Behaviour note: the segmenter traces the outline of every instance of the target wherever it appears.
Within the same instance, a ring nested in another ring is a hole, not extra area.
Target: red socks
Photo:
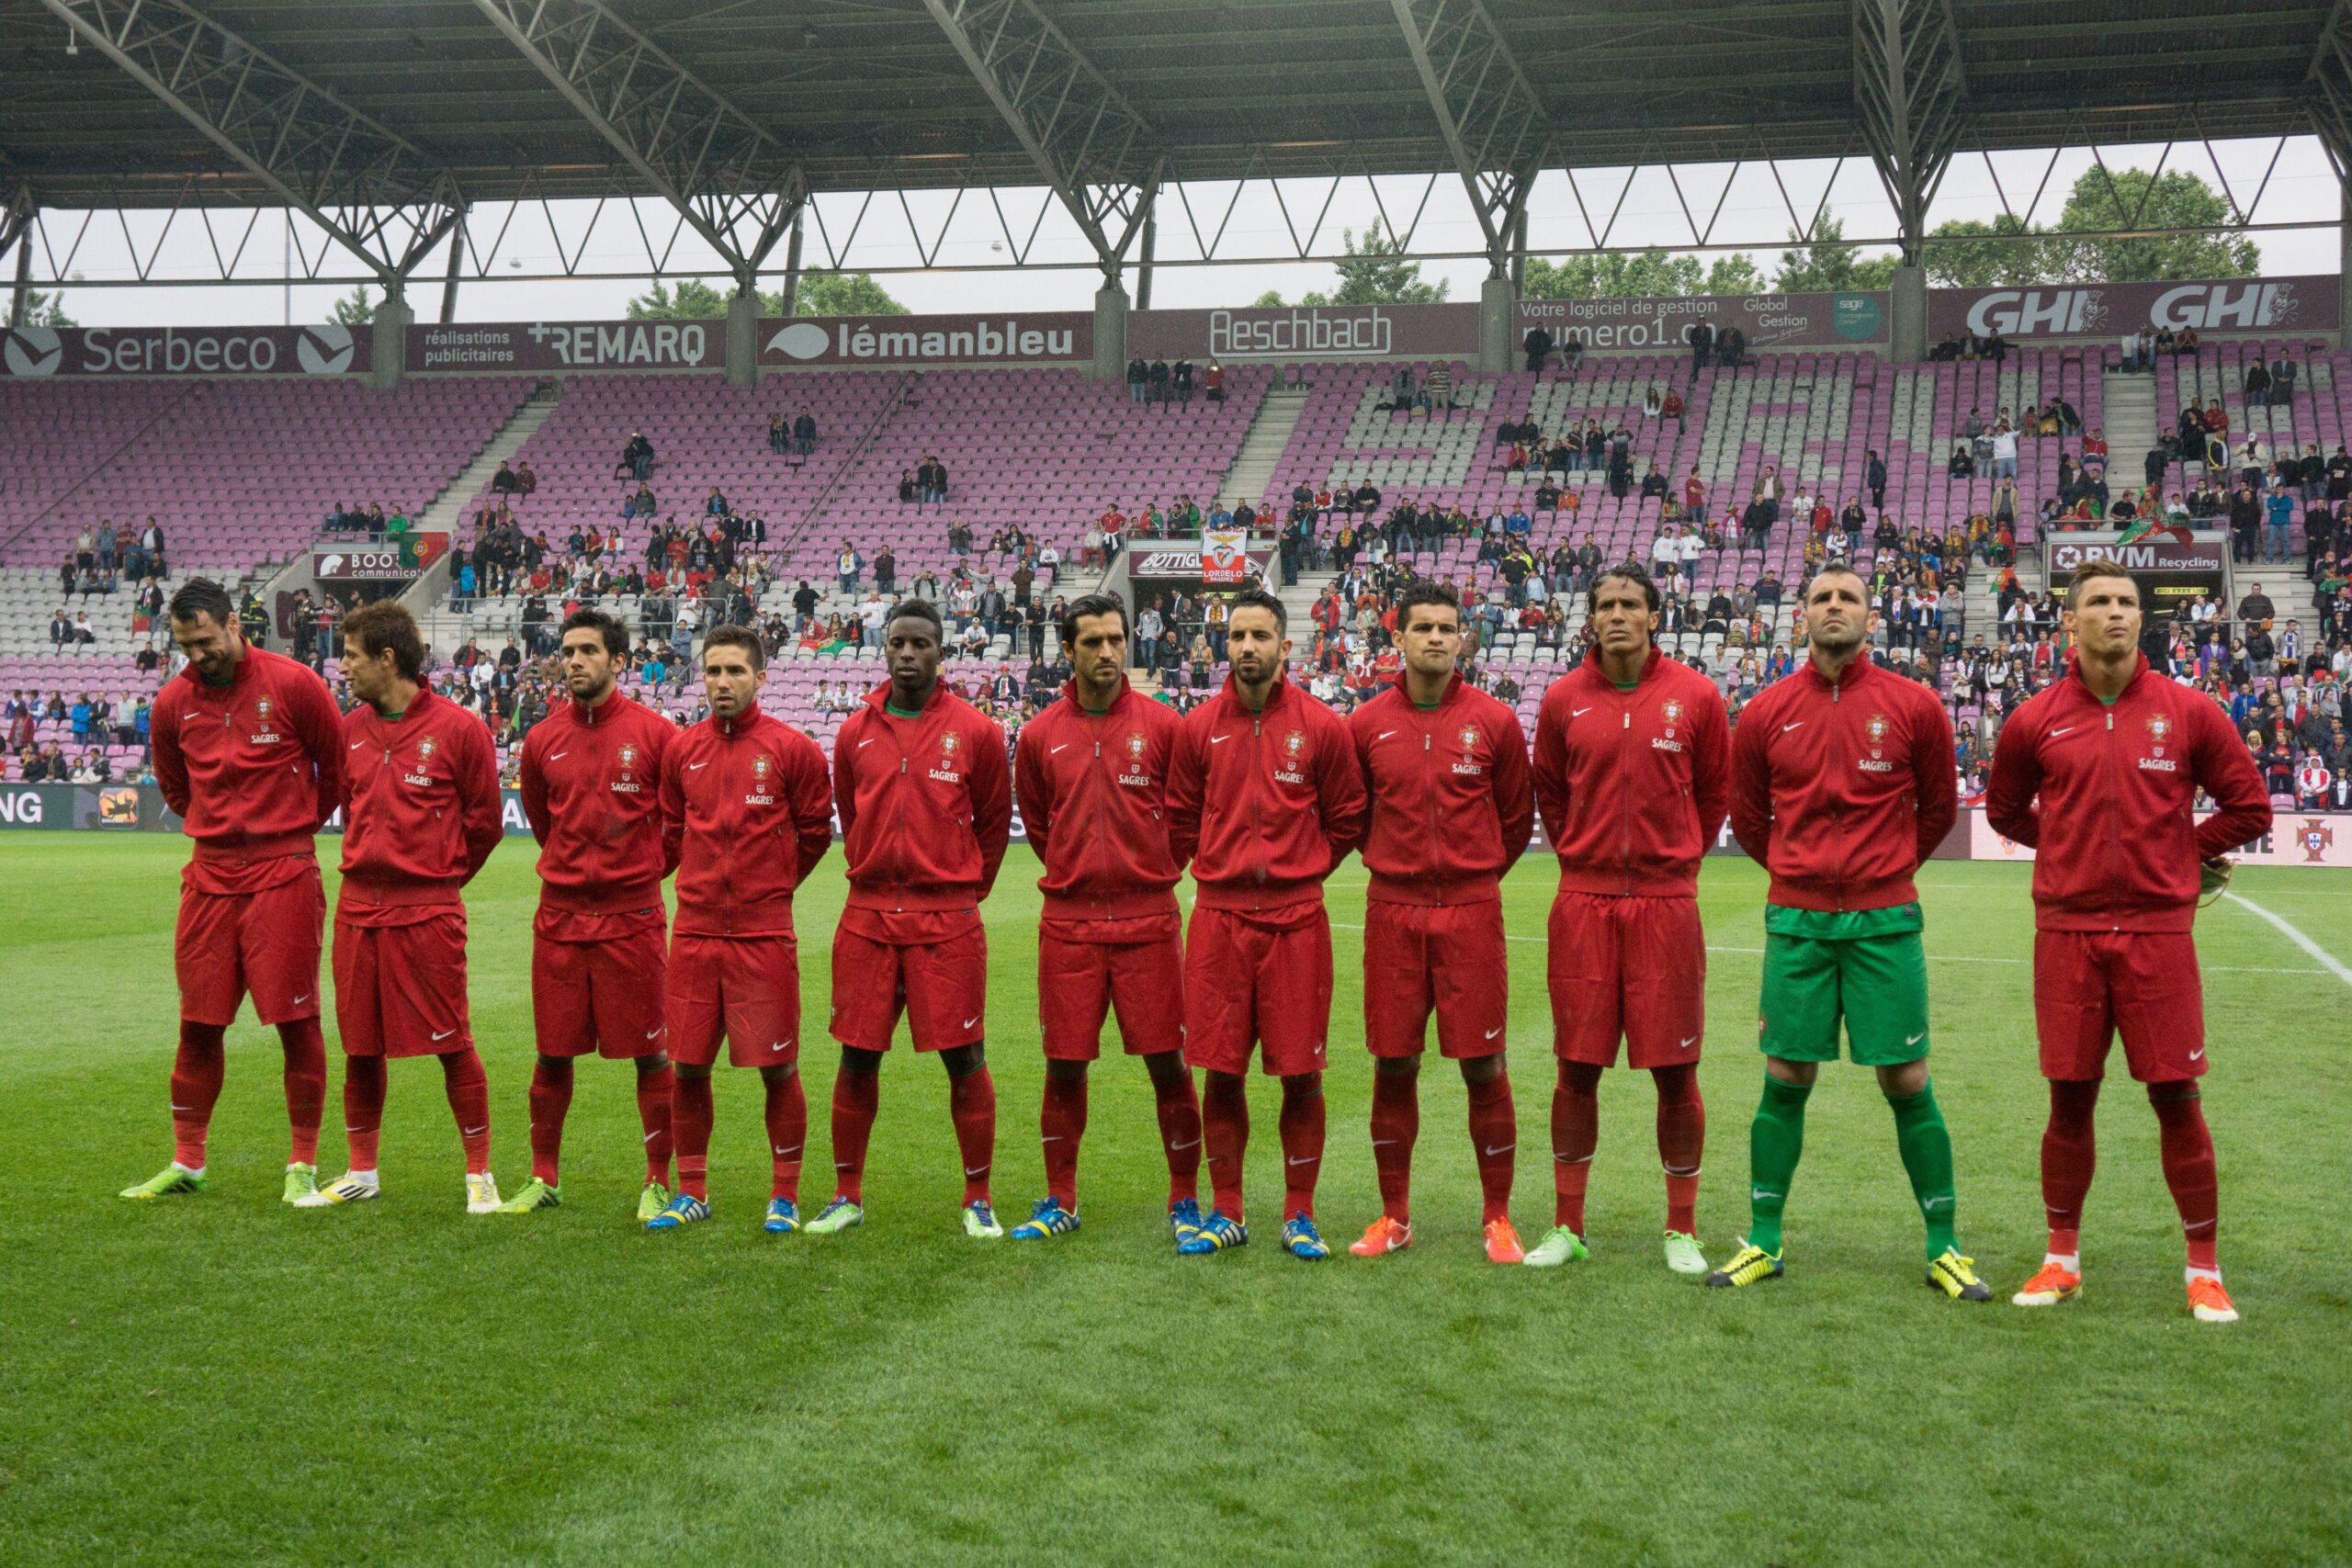
[[[1215,1211],[1238,1223],[1243,1222],[1242,1168],[1250,1128],[1245,1082],[1239,1076],[1207,1074],[1202,1093],[1203,1127]]]
[[[868,1143],[878,1104],[878,1072],[843,1068],[837,1074],[834,1084],[831,1122],[837,1195],[854,1203],[862,1203],[862,1179]]]
[[[2086,1197],[2092,1183],[2096,1162],[2094,1113],[2103,1080],[2052,1080],[2048,1083],[2051,1109],[2041,1145],[2041,1186],[2049,1233],[2048,1254],[2061,1258],[2079,1257],[2079,1232]]]
[[[1375,1065],[1370,1115],[1370,1134],[1384,1215],[1401,1224],[1409,1222],[1409,1182],[1412,1150],[1418,1133],[1419,1110],[1416,1077],[1379,1072]]]
[[[992,1079],[985,1065],[950,1081],[950,1107],[960,1152],[965,1179],[964,1202],[984,1201],[989,1199],[989,1172],[992,1162],[996,1104]]]
[[[1170,1203],[1198,1199],[1198,1174],[1204,1141],[1203,1116],[1191,1073],[1179,1063],[1175,1073],[1153,1078],[1158,1123],[1170,1170]]]
[[[289,1163],[315,1165],[326,1085],[325,1045],[319,1018],[315,1016],[277,1024],[284,1057],[284,1084],[290,1127]]]
[[[170,1105],[173,1117],[175,1163],[191,1169],[204,1168],[209,1119],[222,1085],[225,1065],[223,1027],[182,1021],[175,1064],[170,1081]]]
[[[1483,1083],[1467,1084],[1468,1122],[1482,1189],[1482,1224],[1507,1218],[1514,1169],[1516,1119],[1508,1073],[1499,1069],[1493,1078]]]
[[[382,1056],[347,1056],[344,1093],[350,1169],[357,1171],[372,1171],[378,1169],[380,1126],[387,1090],[387,1063]]]
[[[2199,1091],[2193,1082],[2150,1084],[2149,1097],[2159,1123],[2160,1156],[2165,1179],[2182,1220],[2189,1269],[2217,1272],[2218,1181],[2215,1156],[2209,1130],[2202,1116]]]
[[[673,1151],[671,1110],[675,1074],[673,1066],[666,1062],[661,1067],[638,1072],[636,1091],[641,1123],[644,1128],[648,1184],[668,1185]]]
[[[490,1170],[490,1119],[488,1088],[484,1068],[477,1051],[470,1046],[463,1051],[443,1055],[440,1058],[445,1073],[445,1089],[460,1134],[468,1175],[483,1175]]]
[[[1279,1121],[1280,1140],[1284,1157],[1284,1220],[1313,1215],[1315,1189],[1326,1142],[1326,1107],[1318,1074],[1303,1076],[1304,1082],[1284,1078]]]
[[[1555,1225],[1565,1225],[1580,1236],[1585,1233],[1584,1206],[1592,1156],[1597,1145],[1599,1066],[1562,1060],[1552,1105],[1552,1133],[1555,1197]]]
[[[764,1082],[764,1120],[772,1158],[772,1198],[781,1198],[797,1202],[808,1119],[808,1103],[800,1075],[795,1071],[777,1080]]]
[[[1086,1127],[1088,1110],[1088,1085],[1085,1077],[1057,1077],[1049,1068],[1045,1081],[1040,1116],[1040,1130],[1047,1194],[1067,1212],[1076,1213],[1075,1182],[1080,1142]]]
[[[562,1058],[541,1058],[536,1065],[528,1096],[530,1117],[529,1138],[532,1150],[534,1177],[550,1186],[559,1186],[559,1161],[564,1122],[571,1098],[574,1076],[571,1061]]]
[[[671,1125],[675,1155],[679,1191],[697,1199],[707,1199],[707,1154],[714,1117],[711,1080],[707,1073],[692,1076],[676,1074],[673,1092]]]
[[[1651,1068],[1657,1093],[1656,1134],[1668,1193],[1667,1229],[1688,1235],[1696,1235],[1695,1209],[1705,1131],[1705,1117],[1694,1064]]]

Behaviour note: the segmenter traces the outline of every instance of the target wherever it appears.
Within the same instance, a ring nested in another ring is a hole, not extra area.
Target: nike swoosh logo
[[[1049,755],[1057,754],[1059,750],[1066,749],[1070,743],[1063,743],[1050,749]]]
[[[568,755],[568,751],[563,753],[557,753],[550,756],[548,760],[550,763],[560,760]]]
[[[699,762],[697,763],[688,764],[689,771],[699,771],[709,764],[707,762]]]
[[[650,1143],[654,1138],[662,1135],[662,1132],[658,1131],[653,1133],[650,1133],[640,1141],[644,1143]]]
[[[1171,1151],[1181,1151],[1184,1149],[1199,1146],[1203,1140],[1196,1138],[1185,1143],[1172,1143],[1168,1145]]]
[[[456,1029],[433,1032],[430,1040],[436,1042],[457,1032]]]
[[[1797,721],[1792,723],[1782,726],[1782,732],[1786,733],[1801,727],[1806,721]]]
[[[1384,739],[1398,732],[1394,729],[1382,732],[1374,739]]]
[[[987,1165],[978,1168],[965,1168],[965,1175],[968,1178],[975,1178],[986,1174],[990,1168]]]
[[[788,1148],[783,1147],[775,1147],[774,1152],[776,1157],[786,1157],[799,1152],[803,1145],[794,1145]]]
[[[1399,1140],[1392,1139],[1374,1139],[1371,1141],[1373,1147],[1387,1146],[1396,1144]]]
[[[1699,1039],[1699,1036],[1692,1036],[1680,1040],[1679,1048],[1687,1049]]]
[[[1915,1044],[1926,1038],[1926,1031],[1917,1033],[1906,1035],[1905,1042],[1905,1046]]]
[[[1586,707],[1572,709],[1570,716],[1573,718],[1591,710],[1589,705]]]
[[[1502,1032],[1502,1028],[1498,1027],[1485,1032],[1484,1038],[1487,1040],[1491,1040],[1498,1036]]]
[[[874,743],[874,739],[870,738],[860,742],[859,749],[863,749],[866,746]]]
[[[2188,1056],[2189,1060],[2194,1061],[2201,1059],[2204,1055],[2203,1047],[2190,1053]]]
[[[1515,1143],[1498,1147],[1484,1146],[1484,1154],[1488,1157],[1493,1157],[1515,1150]]]
[[[1949,1206],[1954,1202],[1954,1198],[1947,1195],[1936,1195],[1922,1199],[1921,1203],[1922,1210],[1929,1210],[1939,1206]]]
[[[1211,744],[1220,744],[1230,739],[1230,736],[1216,736],[1211,738]]]
[[[1287,1164],[1292,1167],[1318,1162],[1320,1156],[1302,1157],[1288,1157]]]
[[[1048,1143],[1056,1141],[1062,1141],[1063,1135],[1041,1135],[1041,1143]]]
[[[311,994],[307,993],[293,998],[291,1005],[300,1005],[311,999]]]
[[[1758,1188],[1751,1188],[1751,1201],[1758,1201],[1784,1198],[1785,1194]]]
[[[461,1136],[475,1136],[487,1130],[486,1126],[470,1128],[461,1128]]]
[[[666,1024],[646,1032],[645,1038],[649,1040],[656,1038],[665,1031]]]
[[[2048,732],[2052,738],[2072,731],[2073,726],[2054,728]]]
[[[974,1017],[965,1020],[960,1027],[969,1029],[979,1021],[978,1014]]]
[[[354,750],[363,749],[368,742],[363,741],[351,743],[347,749]]]
[[[772,1043],[769,1048],[772,1052],[781,1052],[789,1048],[793,1042],[789,1040]]]

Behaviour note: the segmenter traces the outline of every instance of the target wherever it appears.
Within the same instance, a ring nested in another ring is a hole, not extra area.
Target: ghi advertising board
[[[1929,290],[1928,335],[1933,340],[1996,333],[2009,339],[2120,338],[2145,330],[2195,331],[2201,336],[2241,334],[2316,334],[2335,332],[2340,323],[2341,279],[2335,276],[2301,276],[2268,278],[2086,284],[2011,288]]]

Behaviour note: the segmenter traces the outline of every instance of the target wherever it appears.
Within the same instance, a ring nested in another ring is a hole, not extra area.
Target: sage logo
[[[5,341],[5,362],[9,373],[22,377],[45,377],[54,374],[62,364],[62,345],[56,329],[38,326],[27,326],[7,331]]]
[[[340,375],[349,370],[355,355],[355,341],[350,328],[337,322],[304,328],[297,341],[297,358],[302,369],[310,375]]]
[[[1833,296],[1833,329],[1841,339],[1853,342],[1870,341],[1879,333],[1883,320],[1883,309],[1873,294],[1855,292],[1838,292]]]
[[[795,359],[806,361],[819,357],[826,353],[831,342],[830,335],[824,327],[814,321],[796,321],[777,332],[765,344],[769,351],[782,353]]]

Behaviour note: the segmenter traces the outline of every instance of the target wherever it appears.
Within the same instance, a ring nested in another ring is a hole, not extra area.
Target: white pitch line
[[[2275,976],[2312,976],[2333,974],[2352,986],[2352,972],[2306,941],[2298,943],[2331,967],[2314,968],[2199,964],[2203,972]],[[1927,954],[1930,963],[1976,964],[2017,966],[2030,964],[2031,959],[2014,957],[1931,953]],[[1709,944],[1705,950],[1712,953],[1762,955],[1764,948]],[[1508,942],[1544,945],[1548,939],[1520,935],[1506,935]],[[1365,930],[1362,925],[1333,921],[1332,929],[1360,932]],[[2291,936],[2300,935],[2264,909],[2256,911],[2278,924]]]
[[[2248,910],[2271,925],[2309,956],[2322,964],[2326,972],[2332,974],[2348,987],[2352,987],[2352,970],[2289,921],[2267,908],[2232,891],[2222,896],[2230,901]]]

